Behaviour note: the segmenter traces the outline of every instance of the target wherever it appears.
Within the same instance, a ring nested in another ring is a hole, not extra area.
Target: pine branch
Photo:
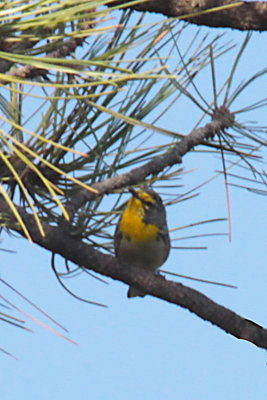
[[[75,239],[61,229],[45,223],[43,225],[46,235],[45,237],[41,236],[40,232],[35,223],[33,216],[25,212],[24,208],[17,206],[25,224],[27,227],[34,242],[44,248],[63,257],[84,268],[92,270],[103,275],[122,282],[128,285],[133,286],[145,292],[150,295],[180,306],[187,309],[197,315],[204,320],[208,321],[234,336],[240,339],[247,340],[259,347],[267,349],[267,330],[259,325],[240,316],[228,309],[216,303],[201,293],[182,284],[167,280],[162,276],[153,274],[152,272],[128,265],[123,265],[114,257],[100,252],[94,249],[94,247],[83,242]],[[4,199],[0,196],[0,209],[1,211],[0,222],[4,222],[7,217],[13,230],[24,236],[22,229],[16,223],[14,216],[10,210]]]
[[[129,8],[136,10],[144,12],[144,11],[160,13],[170,17],[181,17],[182,20],[199,25],[203,25],[211,27],[225,27],[245,31],[250,30],[263,31],[267,31],[267,3],[258,1],[251,2],[239,1],[234,2],[229,0],[153,0],[149,1],[146,1],[141,4],[134,5]],[[127,0],[115,1],[115,5],[121,5],[127,3]],[[219,10],[215,10],[211,13],[206,11],[219,7]],[[194,16],[190,16],[193,14],[197,14]]]
[[[47,78],[48,70],[36,67],[32,65],[24,65],[20,67],[7,72],[6,75],[11,77],[15,77],[21,79],[33,79],[37,77],[42,77],[46,80]],[[72,53],[86,41],[87,37],[79,37],[70,39],[62,44],[62,46],[46,55],[47,58],[64,58],[68,56]],[[4,60],[0,60],[0,72],[5,72],[5,70],[10,69],[13,64]],[[90,23],[82,25],[81,31],[89,29],[92,25]],[[0,84],[5,84],[10,83],[10,79],[0,79]]]
[[[182,157],[192,150],[196,146],[203,144],[208,140],[214,137],[216,133],[218,134],[225,129],[228,128],[234,124],[234,116],[224,106],[214,112],[213,119],[212,121],[201,128],[195,129],[188,135],[178,142],[169,150],[162,155],[155,157],[147,163],[124,174],[117,175],[102,182],[91,185],[94,189],[98,190],[98,194],[82,189],[75,197],[72,197],[67,208],[69,215],[71,216],[88,201],[90,201],[101,195],[109,193],[117,189],[136,184],[143,181],[150,175],[157,175],[167,167],[182,163]]]

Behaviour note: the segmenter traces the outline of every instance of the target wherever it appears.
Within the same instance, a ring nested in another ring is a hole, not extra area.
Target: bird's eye
[[[153,202],[144,200],[142,200],[143,205],[147,208],[151,207],[153,204]]]

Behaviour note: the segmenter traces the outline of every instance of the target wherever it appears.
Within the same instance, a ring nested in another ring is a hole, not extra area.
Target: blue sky
[[[150,297],[130,300],[126,298],[127,287],[121,283],[110,281],[108,287],[82,275],[68,284],[79,295],[107,304],[109,309],[97,308],[78,301],[69,296],[58,284],[50,267],[50,257],[49,253],[23,240],[4,235],[2,247],[15,249],[17,254],[1,253],[1,276],[69,329],[69,336],[80,344],[76,347],[34,324],[28,323],[35,333],[24,332],[2,324],[1,346],[15,354],[20,360],[16,361],[2,354],[1,359],[1,400],[33,399],[96,400],[109,399],[146,400],[165,399],[197,400],[249,399],[266,400],[267,353],[248,342],[238,340],[183,309]],[[231,244],[225,236],[194,240],[193,245],[207,245],[209,250],[177,250],[172,252],[163,268],[183,274],[230,283],[239,286],[236,290],[186,281],[182,282],[203,292],[214,300],[263,326],[267,327],[266,308],[266,229],[267,215],[266,198],[235,188],[231,188],[231,199],[233,234]],[[225,217],[227,213],[223,178],[218,178],[205,187],[199,197],[179,204],[167,210],[170,228],[210,218]],[[184,175],[181,182],[187,191],[214,174],[214,170],[222,168],[220,162],[216,157],[194,154],[185,156],[183,165],[186,170],[199,169],[193,173]],[[241,63],[238,78],[244,79],[254,72],[267,66],[266,34],[255,34]],[[157,125],[188,134],[192,128],[192,117],[190,105],[186,104],[179,114],[177,108]],[[266,77],[260,83],[250,87],[238,102],[236,108],[240,107],[253,99],[266,96]],[[210,227],[197,227],[183,233],[187,235],[216,231],[227,232],[227,223],[221,223]],[[255,120],[266,126],[266,110],[261,110],[239,117],[243,120]],[[43,319],[17,297],[1,286],[1,292],[29,312]],[[224,73],[233,56],[228,55],[218,66],[219,75]],[[227,38],[233,38],[240,44],[245,34],[227,30]],[[208,78],[199,82],[199,88],[204,92],[211,90]]]

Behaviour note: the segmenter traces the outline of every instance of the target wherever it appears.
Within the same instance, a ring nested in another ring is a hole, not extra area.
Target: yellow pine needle
[[[59,199],[57,195],[55,190],[53,188],[51,183],[28,158],[20,151],[15,147],[14,146],[14,151],[27,166],[35,172],[53,197],[56,203],[60,208],[66,220],[69,220],[69,216],[61,201]]]
[[[91,101],[88,101],[89,104],[94,107],[101,111],[106,113],[127,123],[134,126],[141,126],[142,128],[149,129],[149,130],[161,133],[165,135],[171,134],[172,136],[172,132],[155,126],[133,118],[127,116],[120,113],[107,108],[96,103]],[[177,137],[181,138],[184,136],[177,133]]]
[[[54,191],[63,196],[65,193],[62,189],[58,188],[54,183],[48,180],[49,184],[54,190]]]
[[[35,165],[18,149],[14,146],[7,142],[8,145],[17,155],[25,164],[37,174],[43,183],[54,198],[57,204],[60,208],[61,209],[64,216],[69,221],[69,217],[63,205],[60,200],[59,200],[55,191],[51,185],[50,181],[43,176],[43,175]],[[35,156],[36,154],[32,152],[26,147],[19,142],[14,138],[9,135],[6,134],[10,139],[25,150],[29,152],[30,152],[30,154]],[[1,132],[1,127],[0,130]]]
[[[159,35],[154,41],[152,44],[153,47],[155,45],[160,41],[170,32],[170,29],[168,29],[166,30]]]
[[[19,83],[23,85],[27,85],[46,88],[81,88],[85,87],[90,86],[90,87],[99,86],[100,82],[100,77],[99,80],[95,82],[91,82],[87,83],[85,82],[81,84],[71,84],[63,83],[65,84],[55,83],[42,82],[36,81],[38,82],[31,81],[30,84],[28,80],[12,76],[13,75],[6,75],[2,73],[0,73],[0,80],[7,81],[11,83],[15,83],[17,84]],[[30,96],[43,99],[54,99],[54,97],[41,96],[33,95],[28,95]],[[113,81],[105,81],[105,82],[109,87],[111,84],[115,85],[115,80]],[[26,93],[17,89],[16,88],[16,92],[23,94]],[[96,94],[95,94],[91,96],[93,97],[97,97],[100,95]],[[0,86],[6,89],[6,86],[1,84]],[[56,97],[59,99],[63,98],[64,99],[66,98],[64,97]],[[75,75],[75,71],[80,72],[81,71],[75,70],[73,72]],[[104,84],[102,79],[100,84]],[[96,73],[92,73],[92,75],[96,75]],[[133,77],[135,76],[134,74]]]
[[[227,4],[222,6],[210,8],[209,9],[196,12],[190,14],[186,14],[179,17],[176,19],[185,19],[200,16],[207,14],[214,13],[218,11],[223,11],[228,9],[237,7],[243,5],[244,3],[242,0],[241,2],[237,2],[232,4]]]
[[[5,85],[1,84],[1,79],[0,80],[0,87],[7,89],[14,93],[23,95],[31,98],[45,100],[62,100],[66,101],[66,96],[53,96],[55,95],[49,96],[50,95],[44,96],[38,95],[14,88],[9,86],[8,89]],[[118,93],[118,92],[125,91],[125,88],[115,88],[117,89],[102,91],[101,93],[97,93],[82,95],[76,95],[78,94],[72,95],[68,94],[67,101],[71,100],[95,98],[100,98],[100,97]],[[78,85],[79,87],[95,86],[97,85],[86,84],[82,84],[79,86],[79,84],[67,85],[68,87],[77,89]],[[55,85],[57,84],[52,85],[44,83],[46,84],[38,85],[47,88],[52,86],[53,89],[60,86],[65,89],[65,85]],[[17,83],[25,84],[29,84],[29,82],[20,80],[16,78],[9,81],[19,84]],[[81,155],[88,156],[82,152]],[[113,83],[109,82],[109,86]],[[97,84],[99,86],[99,80]],[[113,81],[115,87],[115,81]],[[77,151],[78,155],[80,153]],[[6,81],[9,79],[5,79]],[[70,151],[73,149],[69,149]],[[72,152],[76,152],[75,150]],[[8,77],[8,75],[5,76]],[[1,78],[1,73],[0,77]]]
[[[1,191],[4,198],[8,204],[17,220],[23,231],[28,240],[32,243],[33,243],[29,232],[20,215],[13,202],[5,190],[1,183],[0,184],[0,191]]]
[[[18,141],[13,137],[6,132],[2,131],[1,127],[0,129],[6,137],[7,136],[11,141],[12,141],[17,144],[17,146],[21,147],[24,151],[29,153],[33,157],[38,159],[44,164],[59,174],[64,176],[68,179],[88,190],[93,192],[97,194],[98,192],[97,190],[87,185],[75,178],[66,173],[62,170],[46,160],[30,149],[22,143]]]
[[[55,142],[51,140],[41,136],[29,130],[14,122],[9,120],[3,116],[0,116],[1,119],[5,122],[11,125],[15,128],[28,134],[47,144],[51,144],[53,146],[62,150],[76,154],[84,157],[88,157],[88,155],[87,154],[70,148]]]
[[[45,232],[44,231],[40,220],[29,195],[26,188],[17,172],[12,165],[6,156],[1,152],[0,151],[0,156],[9,169],[12,173],[13,174],[26,198],[29,205],[33,212],[33,214],[40,232],[43,237],[45,236]]]

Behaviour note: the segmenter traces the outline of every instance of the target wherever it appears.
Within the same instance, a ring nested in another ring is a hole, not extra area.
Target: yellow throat
[[[142,221],[145,215],[145,210],[142,201],[136,198],[132,197],[129,201],[126,209],[123,215],[120,223],[120,227],[122,234],[129,238],[134,242],[145,242],[153,240],[157,235],[160,229],[156,225],[152,224],[147,224]]]

